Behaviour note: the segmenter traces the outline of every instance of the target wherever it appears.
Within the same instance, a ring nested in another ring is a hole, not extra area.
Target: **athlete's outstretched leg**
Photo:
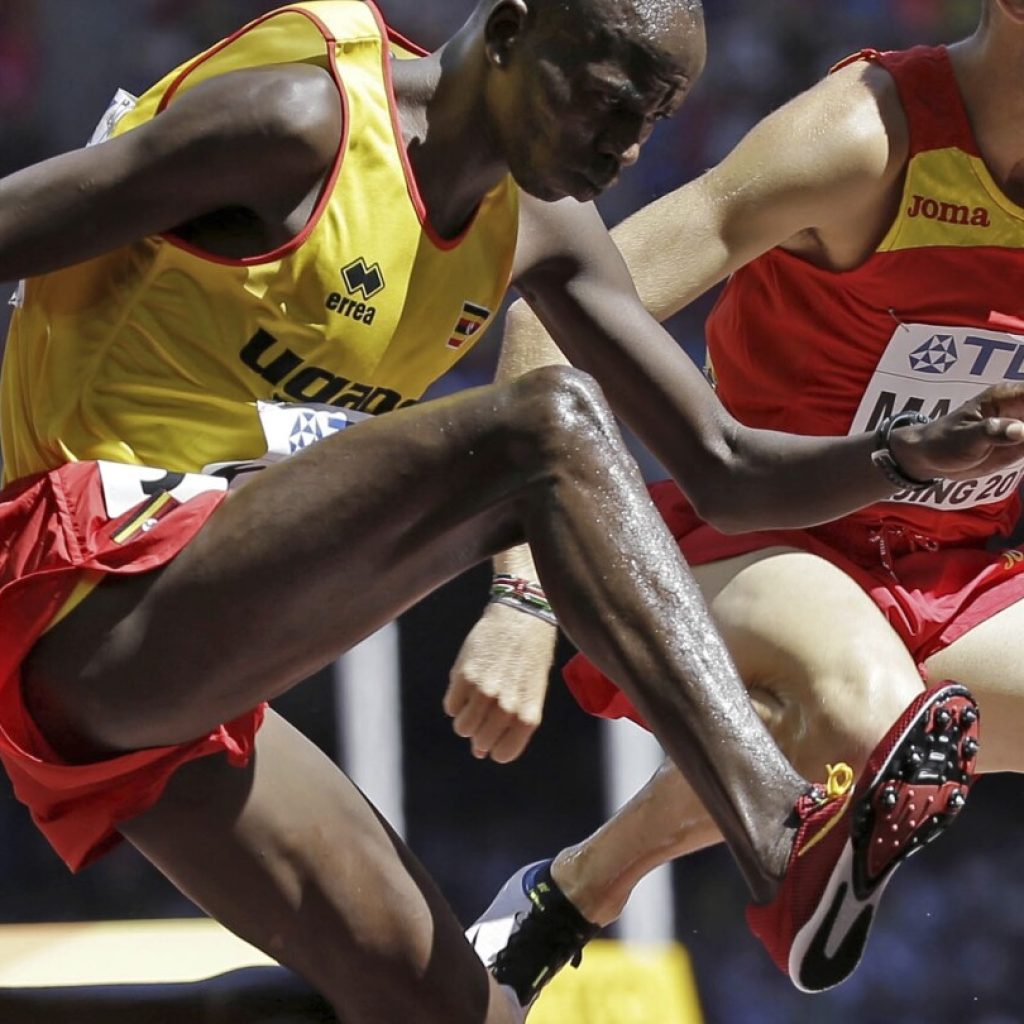
[[[906,647],[862,588],[840,569],[820,557],[791,549],[773,548],[694,568],[693,572],[758,711],[782,750],[799,771],[815,778],[827,762],[844,761],[860,771],[877,742],[924,685]],[[660,864],[721,840],[720,833],[688,784],[668,761],[626,805],[588,839],[561,852],[554,860],[551,873],[575,906],[590,920],[603,926],[617,918],[636,883]]]
[[[516,541],[530,540],[544,585],[568,635],[632,697],[717,821],[757,898],[771,897],[788,857],[790,841],[785,819],[806,784],[782,756],[757,717],[671,536],[654,510],[596,384],[575,370],[548,367],[505,387],[487,388],[398,412],[344,431],[262,474],[226,500],[186,549],[159,574],[108,583],[40,640],[25,669],[27,699],[49,740],[74,757],[191,740],[309,675],[448,578]]]
[[[448,578],[509,545],[527,539],[564,630],[633,700],[720,829],[760,905],[749,912],[777,963],[793,955],[792,977],[815,989],[839,982],[858,961],[868,929],[845,927],[870,915],[883,883],[856,890],[847,885],[850,815],[877,799],[907,741],[901,722],[877,766],[853,793],[847,766],[813,791],[781,754],[756,713],[678,550],[652,505],[598,388],[585,374],[549,367],[503,387],[484,389],[358,425],[265,472],[220,505],[194,539],[159,573],[105,584],[40,640],[24,667],[24,693],[32,716],[65,759],[93,760],[108,752],[193,741],[312,673]],[[423,948],[401,943],[393,949],[396,1000],[420,986],[419,1017],[452,1011],[453,990],[415,979]],[[202,903],[205,871],[215,869],[215,859],[180,858],[201,869],[182,880],[158,846],[186,841],[164,824],[143,848]],[[843,956],[830,959],[827,973],[801,974],[804,952],[831,940],[832,921],[841,921]],[[955,729],[970,698],[946,692],[909,711],[916,729],[930,723],[940,701],[953,700]],[[967,733],[960,730],[951,754],[958,779],[969,774]],[[240,909],[231,902],[211,909],[231,926]],[[835,891],[856,905],[837,917],[831,910]],[[307,964],[299,969],[319,987],[321,972]],[[460,1000],[462,1011],[484,1012],[484,1004]],[[899,855],[909,851],[916,834],[896,844]],[[532,991],[516,984],[519,1000],[526,1006]],[[338,1007],[341,991],[319,988]],[[166,823],[164,799],[151,812]],[[504,1013],[492,1000],[485,1013]]]
[[[464,939],[461,926],[422,866],[339,769],[290,725],[271,712],[258,736],[255,756],[246,769],[235,769],[220,757],[203,758],[180,768],[157,806],[122,827],[123,834],[195,903],[242,937],[293,969],[328,1000],[344,1024],[414,1021],[418,1024],[521,1024],[521,1014],[483,968]]]

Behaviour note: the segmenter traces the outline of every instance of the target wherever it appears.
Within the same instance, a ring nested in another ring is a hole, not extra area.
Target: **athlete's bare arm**
[[[152,234],[192,226],[191,238],[203,245],[202,229],[209,229],[214,250],[221,235],[208,219],[221,211],[235,211],[233,236],[222,255],[240,257],[270,250],[301,231],[314,197],[340,143],[342,118],[337,91],[325,71],[297,65],[226,74],[183,93],[153,120],[104,144],[60,155],[0,180],[0,279],[31,276],[79,262]],[[237,232],[239,220],[246,224],[241,239]]]
[[[573,364],[588,371],[601,383],[615,409],[671,472],[704,518],[727,530],[796,526],[829,520],[892,494],[893,486],[875,470],[869,455],[875,442],[869,434],[838,438],[805,437],[743,427],[727,414],[698,370],[667,333],[644,310],[625,267],[594,208],[569,201],[545,205],[523,199],[523,236],[515,284]],[[979,410],[957,413],[923,427],[905,428],[899,454],[907,472],[921,476],[954,475],[1018,461],[1024,426],[1013,417],[1024,412],[1024,391],[1002,389],[999,402],[985,404],[985,415],[1000,413],[1009,418],[988,422]]]

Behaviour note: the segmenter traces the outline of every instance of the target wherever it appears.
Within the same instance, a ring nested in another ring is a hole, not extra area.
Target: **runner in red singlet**
[[[744,424],[814,435],[875,430],[891,416],[939,416],[979,385],[1024,378],[1024,302],[1019,285],[1024,262],[1024,3],[986,0],[977,33],[957,45],[884,54],[865,51],[840,64],[828,78],[760,123],[717,168],[626,221],[614,233],[647,307],[664,318],[731,274],[707,325],[708,348],[720,399]],[[673,482],[653,487],[656,502],[690,562],[760,712],[797,766],[816,763],[828,749],[859,767],[891,718],[928,680],[961,679],[979,696],[985,727],[981,771],[1022,770],[1019,730],[1024,717],[1024,677],[1017,642],[1024,625],[1024,553],[988,551],[988,542],[1011,531],[1020,511],[1021,467],[951,484],[906,479],[893,499],[813,529],[730,535],[708,525]],[[659,863],[719,840],[717,831],[679,775],[667,767],[599,832],[553,859],[549,875],[587,920],[601,926],[614,921],[638,880]],[[538,720],[553,631],[491,606],[467,642],[453,675],[452,690],[477,710],[455,724],[481,754],[515,757]],[[571,943],[545,949],[540,929],[509,918],[509,908],[529,909],[517,882],[473,931],[486,958],[502,949],[499,966],[558,967],[576,952]],[[583,707],[598,715],[641,719],[628,699],[580,655],[569,664],[565,677]],[[504,367],[515,373],[546,359],[544,335],[528,314],[514,309]],[[512,631],[520,659],[513,668],[489,655],[495,633]],[[499,559],[498,569],[529,575],[528,555],[521,551]]]

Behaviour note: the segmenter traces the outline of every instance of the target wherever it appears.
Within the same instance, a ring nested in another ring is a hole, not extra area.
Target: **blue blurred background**
[[[744,890],[726,855],[716,849],[676,866],[677,930],[695,963],[707,1021],[728,1024],[1005,1024],[1024,1023],[1024,997],[1016,971],[1024,925],[1024,879],[1016,864],[1024,836],[1021,788],[1013,778],[985,779],[950,838],[903,871],[888,895],[865,963],[849,984],[814,999],[795,993],[744,930]],[[559,685],[553,686],[544,726],[521,763],[505,767],[473,762],[439,710],[450,664],[484,597],[488,570],[480,569],[444,589],[404,617],[402,625],[408,838],[465,919],[470,920],[514,867],[582,837],[602,819],[602,755],[596,725],[572,706]],[[952,41],[974,29],[979,0],[707,0],[710,65],[682,115],[659,128],[640,162],[601,204],[609,224],[715,163],[758,118],[821,76],[837,59],[862,47],[895,48],[918,42]],[[248,19],[277,5],[267,0],[4,0],[0,5],[0,175],[83,142],[116,86],[136,91]],[[189,915],[189,905],[130,850],[120,850],[75,879],[67,874],[0,781],[0,922]],[[435,45],[460,24],[474,0],[381,0],[384,14],[399,30],[427,47]],[[281,708],[328,750],[335,751],[331,688],[320,678],[289,695]],[[468,357],[442,389],[489,380],[498,346],[496,333]],[[673,333],[695,358],[700,358],[707,297],[671,322]]]

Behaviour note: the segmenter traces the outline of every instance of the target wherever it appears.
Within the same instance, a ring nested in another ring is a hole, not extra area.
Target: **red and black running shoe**
[[[787,871],[774,902],[747,907],[748,924],[776,962],[800,990],[820,992],[844,981],[860,961],[878,902],[897,865],[940,835],[963,808],[971,784],[978,745],[979,712],[970,692],[960,684],[946,683],[922,693],[895,723],[869,758],[860,782],[853,788],[853,771],[846,765],[828,766],[828,782],[800,798],[795,809],[798,826]]]

